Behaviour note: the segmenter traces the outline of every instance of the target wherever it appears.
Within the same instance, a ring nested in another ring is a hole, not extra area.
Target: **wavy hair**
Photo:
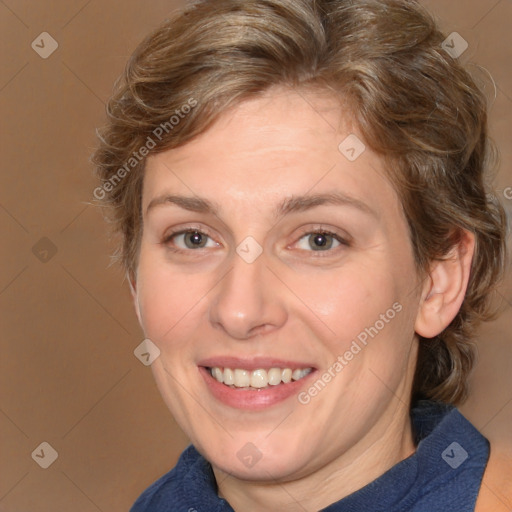
[[[343,100],[368,145],[386,160],[389,178],[398,192],[408,224],[418,270],[426,274],[432,262],[446,257],[465,229],[474,234],[476,242],[468,289],[460,311],[448,327],[434,339],[420,339],[413,395],[459,404],[466,396],[468,376],[474,361],[473,331],[480,321],[491,318],[491,292],[503,272],[505,257],[505,217],[502,207],[487,194],[484,176],[492,155],[487,135],[487,101],[466,69],[442,48],[445,38],[430,15],[416,1],[390,0],[217,0],[194,3],[165,22],[137,46],[107,105],[108,124],[99,132],[100,144],[93,157],[101,183],[95,194],[106,208],[114,231],[121,236],[118,255],[129,275],[135,273],[142,226],[141,201],[145,156],[183,145],[208,129],[224,111],[275,86],[329,91]]]

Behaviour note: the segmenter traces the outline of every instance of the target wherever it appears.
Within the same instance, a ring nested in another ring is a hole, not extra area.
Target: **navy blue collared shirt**
[[[417,448],[414,454],[394,466],[375,480],[357,491],[328,506],[322,512],[468,512],[473,511],[489,455],[489,443],[453,406],[423,400],[410,412]],[[143,492],[129,512],[234,512],[228,502],[217,495],[217,486],[211,466],[197,451],[193,446],[189,446],[182,454],[175,468],[163,476]]]

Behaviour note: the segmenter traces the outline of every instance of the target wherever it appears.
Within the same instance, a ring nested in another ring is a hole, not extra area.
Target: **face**
[[[248,480],[300,478],[342,460],[347,463],[365,454],[379,456],[379,444],[390,437],[399,438],[407,427],[408,402],[416,354],[414,323],[418,309],[417,276],[406,222],[396,193],[386,177],[381,159],[353,137],[358,135],[339,103],[325,96],[274,90],[227,113],[203,135],[184,146],[148,158],[143,193],[143,230],[134,296],[143,332],[161,351],[151,368],[165,402],[191,441],[218,470]]]

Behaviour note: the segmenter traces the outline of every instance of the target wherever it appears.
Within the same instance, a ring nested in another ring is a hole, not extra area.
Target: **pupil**
[[[196,247],[204,245],[203,241],[203,237],[200,233],[196,232],[191,232],[190,234],[189,232],[188,244],[186,245],[191,245]]]
[[[320,248],[325,248],[329,249],[333,242],[329,240],[330,235],[319,233],[321,234],[316,234],[311,236],[310,239],[310,245],[313,250],[317,250]]]
[[[327,243],[326,237],[325,236],[321,234],[317,234],[314,238],[314,241],[317,246],[325,246]]]

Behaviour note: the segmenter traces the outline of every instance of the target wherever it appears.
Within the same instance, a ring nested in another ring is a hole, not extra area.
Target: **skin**
[[[237,510],[319,510],[362,487],[414,452],[409,415],[409,399],[417,352],[417,334],[434,336],[454,318],[465,292],[473,248],[472,237],[468,234],[445,262],[434,264],[429,274],[421,279],[416,269],[407,226],[397,194],[385,175],[382,160],[368,148],[352,163],[337,148],[351,132],[363,140],[340,104],[327,95],[276,89],[243,103],[223,116],[208,131],[184,146],[148,157],[143,194],[143,232],[137,270],[131,285],[136,309],[144,333],[162,352],[151,368],[165,402],[192,443],[212,464],[221,495]],[[241,411],[214,400],[198,370],[199,361],[216,356],[252,357],[263,356],[310,363],[321,374],[346,352],[357,335],[373,324],[397,302],[403,309],[305,406],[294,397],[259,411]],[[366,204],[369,212],[349,204],[326,204],[278,216],[274,211],[281,202],[294,196],[330,193],[336,191]],[[156,198],[168,194],[203,198],[219,205],[215,213],[193,212],[168,202],[146,208]],[[331,230],[347,241],[323,250],[312,250],[308,233],[320,233]],[[254,238],[264,251],[253,263],[246,263],[235,250],[248,235]],[[172,231],[194,228],[208,236],[205,248],[188,248],[182,235],[169,238]],[[262,458],[254,465],[246,468],[236,453],[249,442],[256,446]]]

